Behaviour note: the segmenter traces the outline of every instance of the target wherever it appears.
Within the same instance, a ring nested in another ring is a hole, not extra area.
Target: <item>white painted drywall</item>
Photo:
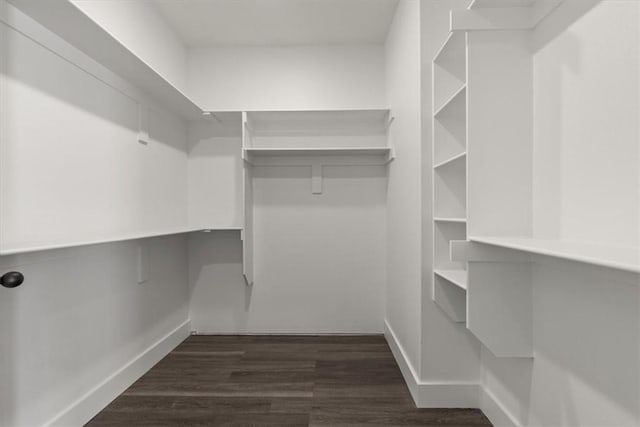
[[[536,124],[534,147],[534,229],[536,237],[559,238],[624,246],[639,245],[638,232],[640,225],[640,194],[637,181],[640,170],[638,159],[640,150],[638,124],[640,95],[639,66],[638,3],[626,1],[605,1],[597,6],[561,35],[540,48],[534,57],[535,115]],[[537,30],[539,39],[549,30],[544,25]]]
[[[156,109],[151,115],[151,140],[145,145],[138,143],[137,109],[127,90],[138,96],[135,90],[69,46],[63,49],[93,74],[79,68],[18,31],[0,23],[0,46],[2,59],[0,125],[3,244],[62,243],[165,228],[186,224],[187,153],[185,123]],[[156,360],[142,354],[188,320],[187,246],[185,237],[176,236],[0,257],[0,271],[20,270],[27,278],[20,288],[0,290],[0,425],[15,426],[43,425],[62,415],[80,425],[127,386]],[[144,245],[149,280],[138,285],[140,245]],[[4,18],[28,20],[4,1],[0,6]],[[63,43],[53,35],[43,36],[61,47]]]
[[[0,426],[29,426],[44,425],[95,388],[188,319],[187,252],[186,238],[182,236],[169,237],[66,249],[21,255],[0,257],[0,269],[4,271],[18,270],[26,276],[22,287],[11,289],[0,288],[0,373],[3,385],[0,389]],[[138,285],[137,252],[139,244],[146,244],[149,264],[149,281]],[[99,392],[105,394],[122,392],[108,384]]]
[[[421,142],[420,7],[418,0],[400,0],[385,47],[386,55],[386,85],[387,101],[396,118],[389,132],[389,141],[396,151],[396,159],[389,167],[387,214],[387,276],[385,317],[404,350],[414,371],[420,376],[422,287],[421,278]]]
[[[2,23],[0,52],[2,57],[0,84],[2,94],[0,114],[0,191],[2,195],[0,234],[3,250],[60,245],[75,242],[107,240],[133,234],[155,232],[187,226],[187,147],[185,122],[149,104],[149,141],[145,144],[138,142],[139,123],[138,94],[135,89],[120,82],[119,78],[72,47],[64,48],[64,58],[22,33]],[[47,33],[46,41],[61,47],[66,44],[56,36],[40,28],[40,34]],[[21,13],[7,5],[16,16]]]
[[[433,258],[432,187],[432,174],[434,162],[432,156],[432,61],[449,34],[449,11],[453,8],[464,8],[469,4],[468,0],[439,1],[421,2],[421,9],[422,101],[422,198],[422,280],[423,287],[422,308],[421,380],[433,383],[448,383],[452,382],[469,383],[480,383],[480,346],[478,342],[466,328],[464,323],[455,323],[432,301],[431,292],[433,281]]]
[[[172,29],[164,20],[162,16],[151,2],[141,1],[70,0],[80,9],[173,85],[182,91],[186,91],[187,75],[186,69],[187,59],[187,50],[180,39],[175,35]]]
[[[332,109],[381,108],[385,107],[384,80],[384,49],[379,45],[356,45],[350,46],[333,45],[329,46],[277,46],[255,47],[249,46],[198,48],[189,50],[188,71],[188,93],[203,109],[212,111]]]
[[[219,136],[216,130],[215,119],[189,123],[188,174],[188,189],[189,225],[194,228],[241,227],[243,223],[242,184],[243,162],[241,156],[242,141],[240,136]],[[239,131],[242,123],[238,123]]]
[[[189,271],[191,291],[191,316],[193,328],[201,332],[252,333],[380,333],[382,329],[385,268],[385,226],[386,172],[383,166],[324,167],[323,194],[311,195],[311,167],[254,167],[254,230],[255,284],[251,288],[246,286],[242,277],[242,249],[238,232],[199,233],[190,236],[189,257]]]
[[[555,19],[569,19],[576,10],[585,16],[575,16],[576,21],[560,34],[554,33],[558,22],[548,21],[536,30],[535,40],[542,40],[534,54],[535,139],[534,150],[534,231],[540,236],[606,242],[614,244],[637,244],[638,216],[638,75],[640,3],[627,1],[591,2],[592,9],[584,7],[582,0],[567,0]],[[483,348],[483,386],[518,424],[528,426],[640,426],[640,281],[638,276],[564,261],[533,265],[533,359],[497,359]]]

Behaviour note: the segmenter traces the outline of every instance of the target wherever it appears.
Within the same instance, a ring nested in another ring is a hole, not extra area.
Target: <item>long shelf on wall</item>
[[[640,247],[620,247],[561,240],[551,240],[522,237],[485,237],[473,236],[468,239],[473,242],[545,256],[557,258],[636,273],[640,273]]]
[[[59,244],[55,244],[16,248],[0,249],[0,256],[13,255],[27,253],[86,246],[135,240],[189,233],[198,232],[231,231],[242,231],[244,227],[228,226],[203,226],[199,227],[181,227],[158,231],[151,231],[126,234],[110,238],[78,241]]]
[[[9,0],[10,3],[76,48],[124,79],[128,81],[146,93],[156,102],[168,110],[177,114],[186,120],[197,120],[202,116],[203,112],[201,108],[179,89],[172,84],[148,64],[130,50],[104,28],[94,21],[69,0],[43,0],[27,1]]]

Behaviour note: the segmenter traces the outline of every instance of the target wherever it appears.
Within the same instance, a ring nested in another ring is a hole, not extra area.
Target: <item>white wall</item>
[[[572,240],[603,242],[622,246],[639,245],[638,232],[640,225],[640,196],[637,179],[640,168],[637,158],[640,152],[638,124],[639,100],[639,66],[638,3],[626,1],[604,1],[566,32],[539,48],[534,57],[535,98],[534,102],[536,123],[534,147],[534,233],[539,236]],[[550,31],[546,25],[538,29],[536,37],[540,39]]]
[[[29,426],[42,425],[50,421],[129,363],[188,319],[187,258],[186,238],[177,236],[164,238],[82,247],[0,258],[2,272],[16,270],[25,274],[25,282],[21,287],[13,289],[0,288],[0,373],[3,385],[0,389],[0,426]],[[138,285],[137,253],[139,245],[145,242],[147,246],[149,265],[149,282]],[[111,398],[123,390],[107,385],[106,394],[115,393]],[[89,403],[109,403],[96,398],[87,397]],[[76,420],[76,425],[89,419]]]
[[[218,227],[243,227],[242,179],[243,161],[241,157],[242,137],[233,135],[221,136],[214,118],[189,124],[188,150],[188,189],[189,223],[191,227],[213,228]],[[238,119],[237,131],[241,132],[241,123]]]
[[[188,64],[189,95],[205,110],[216,111],[327,109],[382,108],[386,105],[384,90],[384,51],[380,45],[356,45],[352,46],[323,46],[253,47],[249,46],[200,48],[190,49]]]
[[[398,6],[386,44],[386,83],[387,101],[396,118],[390,129],[389,137],[390,143],[396,149],[396,160],[390,165],[389,172],[387,215],[387,280],[385,318],[403,348],[414,371],[419,375],[421,364],[421,308],[422,304],[421,265],[421,91],[420,60],[420,3],[416,0],[401,0]]]
[[[551,21],[540,25],[534,40],[543,40],[534,54],[535,142],[534,174],[536,213],[534,224],[538,235],[571,239],[604,241],[616,244],[637,244],[638,210],[638,121],[640,33],[640,3],[625,1],[592,2],[594,9],[583,8],[583,0],[568,0],[557,16],[572,17],[572,11],[588,11],[560,35],[550,37],[558,23]],[[484,386],[519,424],[529,426],[635,426],[640,424],[640,283],[638,276],[559,261],[534,265],[532,282],[535,357],[531,359],[497,359],[486,350],[482,352]]]
[[[136,1],[72,0],[73,3],[114,37],[173,85],[184,92],[187,87],[187,50],[168,24],[163,19],[151,2],[145,1]]]
[[[98,238],[114,233],[137,232],[186,224],[186,188],[187,178],[186,131],[184,123],[158,110],[151,116],[151,140],[146,146],[137,142],[137,111],[131,97],[137,91],[67,45],[62,50],[105,80],[99,80],[18,31],[0,23],[1,73],[0,144],[2,151],[2,242],[33,241],[61,244],[80,237]],[[176,335],[144,357],[143,353],[177,329],[186,335],[188,315],[187,250],[186,237],[172,237],[99,245],[0,257],[0,272],[19,270],[26,276],[25,284],[15,289],[0,289],[0,425],[15,426],[42,425],[59,417],[63,425],[80,425],[145,371],[176,341]],[[0,11],[12,24],[32,22],[3,1]],[[138,255],[141,250],[150,272],[146,283],[138,284]],[[49,34],[38,41],[59,40]],[[48,33],[38,26],[40,36]]]
[[[242,277],[242,246],[237,232],[222,232],[195,234],[190,237],[189,268],[191,295],[191,316],[194,329],[203,332],[246,333],[380,333],[382,329],[384,280],[385,274],[385,226],[386,172],[383,166],[361,167],[324,167],[323,195],[311,195],[310,167],[254,167],[254,230],[255,284],[251,288],[246,286]]]
[[[1,232],[3,250],[31,247],[63,245],[67,243],[107,240],[144,232],[155,232],[187,225],[187,155],[185,123],[151,104],[149,123],[150,140],[146,145],[138,142],[138,102],[142,100],[137,90],[75,49],[69,47],[50,49],[44,46],[69,46],[58,37],[43,29],[35,37],[38,42],[24,34],[29,25],[22,25],[20,32],[3,24],[0,28],[1,78],[0,143],[0,190],[3,198]],[[16,10],[11,16],[14,23],[31,21]],[[33,22],[32,28],[42,28]]]

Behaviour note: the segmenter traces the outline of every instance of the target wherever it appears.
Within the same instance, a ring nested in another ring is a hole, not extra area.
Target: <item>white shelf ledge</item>
[[[196,120],[202,117],[203,111],[186,95],[174,86],[155,70],[131,51],[107,31],[68,0],[48,0],[26,1],[10,0],[11,4],[63,39],[70,44],[110,70],[139,88],[168,110],[173,112],[188,120]]]
[[[451,115],[454,115],[463,119],[466,115],[466,83],[454,92],[452,96],[445,101],[442,106],[439,107],[434,114],[435,118],[443,117],[447,117]]]
[[[467,222],[466,218],[457,217],[459,218],[453,217],[434,217],[434,221],[437,222],[459,223],[463,224]]]
[[[458,154],[447,159],[441,162],[434,165],[434,169],[440,168],[458,160],[464,160],[466,157],[466,152],[461,152],[463,153]]]
[[[247,111],[247,123],[252,136],[256,137],[301,136],[368,135],[385,135],[393,120],[389,109],[353,109],[349,110],[310,110],[288,111]]]
[[[227,231],[241,231],[243,227],[223,226],[213,226],[211,227],[188,227],[171,229],[160,231],[153,231],[127,234],[116,237],[92,240],[79,241],[66,243],[18,248],[0,250],[0,256],[12,255],[50,250],[61,249],[118,242],[151,238],[196,232]]]
[[[466,270],[443,270],[435,269],[433,273],[453,284],[466,291],[468,286],[468,275]]]
[[[382,156],[391,154],[391,148],[387,147],[329,147],[325,148],[246,148],[245,151],[249,156],[256,157],[287,156],[295,157],[296,156],[338,156],[373,155]]]
[[[549,240],[521,237],[484,237],[474,236],[469,237],[469,241],[510,249],[551,257],[559,258],[578,262],[636,273],[640,273],[640,247],[619,247],[560,240]]]

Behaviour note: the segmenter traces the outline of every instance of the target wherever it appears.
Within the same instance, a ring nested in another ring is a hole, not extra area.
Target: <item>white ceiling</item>
[[[380,43],[384,42],[394,15],[398,0],[153,0],[163,17],[188,47],[199,47],[217,45],[275,45]]]

